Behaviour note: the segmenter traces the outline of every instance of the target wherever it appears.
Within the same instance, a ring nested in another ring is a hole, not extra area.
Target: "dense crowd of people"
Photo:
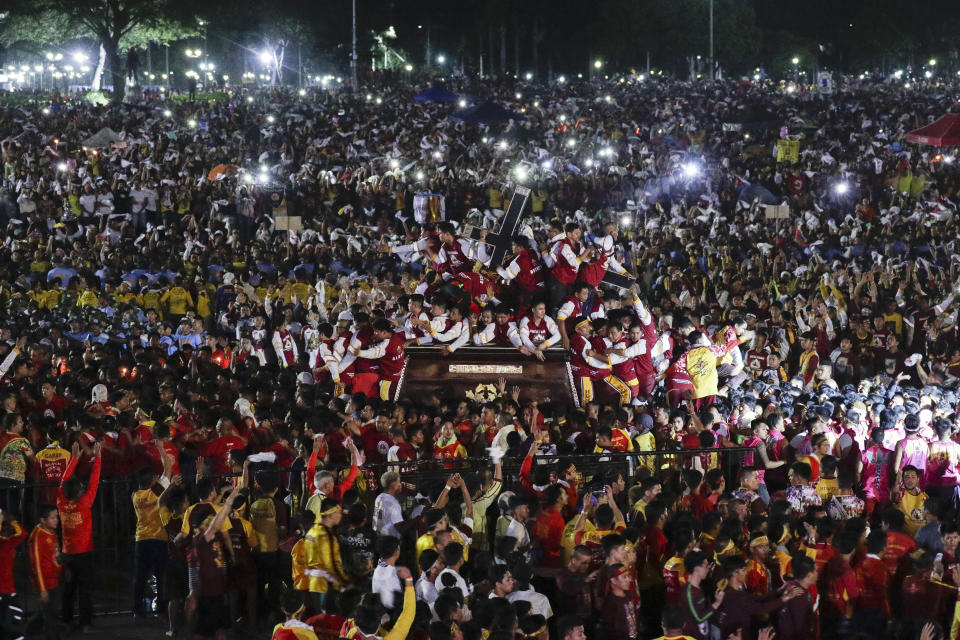
[[[413,87],[386,83],[362,91],[238,92],[210,102],[177,102],[153,95],[108,108],[53,97],[30,108],[1,107],[0,384],[0,629],[11,638],[93,630],[97,593],[92,505],[107,478],[136,517],[130,609],[138,618],[163,617],[171,636],[224,637],[230,630],[283,640],[320,638],[553,639],[958,638],[960,444],[960,337],[955,298],[959,174],[952,155],[905,143],[906,132],[947,111],[955,100],[948,88],[854,83],[822,95],[764,83],[696,83],[625,77],[601,84],[466,84],[449,86],[474,100],[497,99],[518,116],[503,124],[476,124],[448,118],[455,106],[413,101]],[[570,397],[541,402],[500,380],[497,397],[483,404],[455,395],[443,379],[424,397],[403,395],[406,348],[433,344],[439,359],[469,346],[496,345],[517,351],[506,360],[544,359],[548,350],[567,350],[572,372]],[[497,264],[490,240],[519,186],[529,201],[505,259]],[[606,284],[608,272],[636,279],[630,288]],[[38,594],[26,614],[18,589]]]

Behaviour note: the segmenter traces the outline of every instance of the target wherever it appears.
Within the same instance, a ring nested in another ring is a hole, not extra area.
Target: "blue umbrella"
[[[459,99],[457,95],[440,87],[434,86],[414,96],[414,100],[422,102],[433,102],[448,103],[455,102]]]
[[[451,117],[472,124],[493,124],[506,123],[512,120],[517,120],[521,118],[521,114],[511,111],[492,101],[487,101],[482,103],[454,113]]]
[[[780,199],[776,197],[773,193],[761,185],[755,184],[741,186],[737,194],[737,199],[747,202],[752,202],[754,199],[759,198],[760,203],[773,205],[780,204]]]

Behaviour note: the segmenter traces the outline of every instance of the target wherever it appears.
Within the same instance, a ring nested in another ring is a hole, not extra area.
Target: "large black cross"
[[[489,262],[489,268],[494,269],[502,264],[505,257],[510,251],[512,246],[512,239],[520,225],[521,216],[530,195],[530,189],[517,186],[515,190],[507,210],[501,220],[500,228],[495,232],[487,232],[484,238],[482,229],[467,224],[464,228],[464,236],[476,240],[480,240],[493,247]]]
[[[501,220],[500,228],[495,232],[487,232],[484,238],[482,229],[469,225],[465,226],[463,232],[464,237],[484,242],[494,248],[488,264],[491,269],[501,266],[512,245],[512,239],[520,225],[523,211],[530,196],[530,189],[517,186],[515,190],[507,210]],[[601,283],[623,289],[628,289],[635,283],[635,279],[630,276],[613,272],[608,269]]]

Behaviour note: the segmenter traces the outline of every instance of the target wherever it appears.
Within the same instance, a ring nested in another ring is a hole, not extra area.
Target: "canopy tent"
[[[118,134],[108,127],[105,127],[82,142],[82,146],[95,148],[108,146],[112,143],[122,142],[123,138]]]
[[[472,124],[491,124],[506,123],[512,120],[516,120],[521,119],[522,115],[509,110],[494,102],[490,101],[486,101],[482,103],[454,113],[451,117]]]
[[[438,86],[433,86],[428,89],[414,96],[414,101],[427,102],[432,102],[449,103],[456,102],[458,98],[457,94],[451,92]]]
[[[907,141],[912,143],[939,146],[953,146],[960,145],[960,114],[948,113],[933,123],[909,132],[906,137]]]

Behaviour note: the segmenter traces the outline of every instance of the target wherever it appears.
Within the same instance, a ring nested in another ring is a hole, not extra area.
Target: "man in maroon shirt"
[[[628,567],[618,564],[609,568],[611,575],[609,582],[609,592],[604,600],[601,623],[607,637],[625,640],[639,640],[644,628],[640,610],[640,599],[632,590],[632,583],[633,579]]]

